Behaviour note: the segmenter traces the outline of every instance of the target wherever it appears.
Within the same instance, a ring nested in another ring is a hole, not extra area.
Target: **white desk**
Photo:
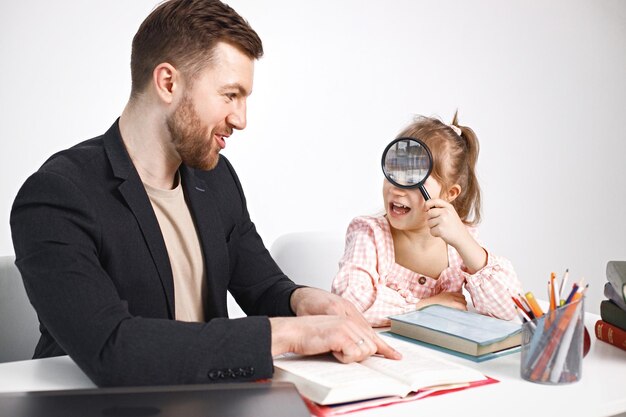
[[[410,403],[363,411],[352,415],[360,417],[381,416],[445,416],[516,417],[565,415],[592,417],[606,417],[626,412],[626,352],[598,340],[591,333],[591,349],[583,363],[583,375],[581,381],[570,385],[552,386],[536,384],[524,381],[519,375],[520,353],[514,354],[477,364],[454,356],[441,353],[445,358],[477,369],[489,376],[502,381],[499,383],[420,400]],[[0,364],[0,392],[33,391],[90,388],[95,386],[68,356],[52,358]],[[585,320],[588,330],[593,334],[593,326],[600,316],[586,312]]]

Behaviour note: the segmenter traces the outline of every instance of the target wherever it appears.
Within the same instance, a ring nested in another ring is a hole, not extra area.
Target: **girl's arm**
[[[503,257],[492,254],[481,246],[486,255],[486,265],[472,274],[464,264],[461,268],[461,272],[464,276],[466,280],[466,286],[471,296],[475,308],[479,313],[507,320],[515,319],[517,316],[511,296],[522,292],[521,285],[512,265],[510,261]],[[475,229],[467,228],[474,238],[475,235]]]
[[[521,292],[521,285],[510,262],[506,258],[493,256],[476,240],[475,229],[464,225],[454,208],[451,204],[441,199],[431,199],[425,203],[428,219],[428,224],[433,236],[440,237],[448,244],[454,247],[459,254],[458,265],[466,280],[466,286],[471,295],[476,310],[481,313],[503,319],[510,320],[515,318],[516,314],[511,295]]]
[[[351,223],[347,231],[345,252],[340,262],[340,268],[332,284],[331,291],[352,302],[373,327],[385,327],[390,323],[386,316],[415,310],[416,306],[413,302],[409,303],[405,298],[396,291],[386,286],[379,273],[380,268],[385,268],[391,255],[391,262],[393,262],[393,254],[389,254],[383,231],[376,227],[372,218],[356,218]]]
[[[476,240],[472,233],[472,229],[468,228],[460,218],[454,207],[448,202],[442,199],[435,198],[425,202],[425,209],[427,212],[428,224],[432,236],[439,237],[443,239],[446,243],[454,247],[460,255],[467,270],[472,275],[487,265],[487,252]]]

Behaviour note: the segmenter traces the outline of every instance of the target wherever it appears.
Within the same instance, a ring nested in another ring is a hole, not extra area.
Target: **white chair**
[[[343,233],[312,231],[310,232],[299,232],[289,233],[281,236],[272,244],[270,251],[273,257],[284,273],[297,283],[330,291],[332,281],[338,271],[339,261],[343,254],[344,248],[344,237]]]
[[[274,259],[285,274],[296,283],[329,291],[332,281],[338,270],[338,263],[344,251],[344,235],[339,233],[316,231],[309,232],[296,232],[283,235],[276,239],[269,250]],[[228,309],[230,318],[244,317],[246,315],[237,304],[232,296],[228,294]]]
[[[0,362],[7,362],[31,359],[40,335],[38,319],[34,309],[28,299],[20,273],[14,263],[14,256],[1,256],[0,261]]]

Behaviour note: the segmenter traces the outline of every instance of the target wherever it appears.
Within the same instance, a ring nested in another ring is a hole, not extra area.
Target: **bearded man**
[[[132,88],[130,98],[121,115],[106,133],[53,155],[21,188],[12,207],[11,224],[16,260],[29,297],[39,316],[41,336],[33,357],[40,358],[67,354],[99,386],[176,384],[267,379],[273,375],[272,356],[286,352],[309,354],[331,352],[342,362],[360,361],[377,352],[393,359],[400,355],[379,339],[352,304],[323,290],[298,286],[282,273],[267,251],[250,218],[242,188],[230,162],[219,154],[234,131],[246,128],[246,100],[252,92],[254,63],[263,53],[261,40],[246,21],[228,6],[216,0],[173,0],[162,3],[146,18],[133,39],[131,61]],[[228,319],[226,291],[230,291],[248,317]]]

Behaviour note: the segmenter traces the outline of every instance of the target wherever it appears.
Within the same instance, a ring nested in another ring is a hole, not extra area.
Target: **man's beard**
[[[213,137],[213,132],[210,132],[207,126],[203,124],[194,108],[192,102],[186,94],[177,108],[172,115],[167,118],[167,125],[175,148],[184,164],[190,167],[202,170],[211,170],[216,166],[219,160],[219,153],[220,149]]]

